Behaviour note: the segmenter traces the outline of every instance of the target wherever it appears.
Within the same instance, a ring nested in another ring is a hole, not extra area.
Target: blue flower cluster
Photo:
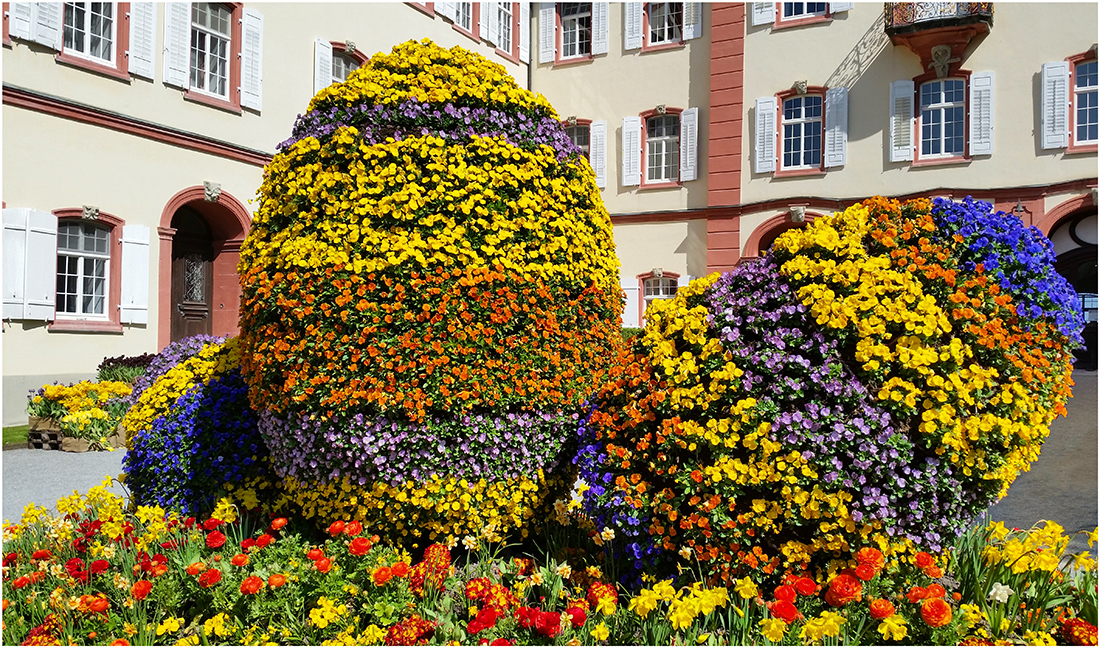
[[[218,337],[206,335],[196,335],[179,340],[168,345],[148,363],[146,372],[135,380],[132,392],[128,399],[128,404],[132,406],[137,403],[142,392],[171,369],[196,355],[208,344],[223,344],[228,337]]]
[[[154,420],[151,429],[139,432],[132,438],[123,462],[134,503],[158,506],[192,515],[200,515],[211,511],[225,483],[237,484],[268,474],[267,449],[259,433],[257,417],[249,405],[246,385],[238,369],[234,369],[204,385],[199,383],[181,396],[165,415]]]
[[[1019,218],[1000,211],[993,213],[991,203],[974,200],[969,196],[960,203],[941,198],[934,199],[932,212],[937,228],[934,235],[941,240],[960,235],[966,248],[960,255],[960,268],[973,272],[979,263],[1017,303],[1017,315],[1026,320],[1053,319],[1058,330],[1076,344],[1083,345],[1081,333],[1085,323],[1078,295],[1066,280],[1054,270],[1055,254],[1052,243],[1035,226],[1025,227]]]

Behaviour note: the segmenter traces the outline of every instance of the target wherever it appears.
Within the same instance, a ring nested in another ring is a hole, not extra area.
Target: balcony
[[[914,32],[949,27],[964,27],[970,25],[981,24],[981,33],[987,32],[993,22],[993,2],[917,2],[915,3],[885,3],[885,32],[892,38],[897,35],[909,34]]]

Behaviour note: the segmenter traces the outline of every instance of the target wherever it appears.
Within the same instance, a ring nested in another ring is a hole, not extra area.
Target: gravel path
[[[106,475],[116,479],[121,472],[124,451],[75,453],[49,450],[20,449],[2,452],[2,507],[4,520],[17,523],[26,504],[31,502],[52,509],[59,498],[71,495],[75,489],[83,493],[102,482]],[[116,481],[110,490],[121,495],[126,493]]]

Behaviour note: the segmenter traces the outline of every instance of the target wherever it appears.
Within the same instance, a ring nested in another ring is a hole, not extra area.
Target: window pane
[[[802,98],[794,98],[784,101],[784,119],[796,119],[801,118],[801,112]]]
[[[1076,66],[1075,78],[1076,80],[1075,84],[1076,88],[1093,87],[1098,85],[1098,74],[1097,61],[1090,61],[1092,62],[1082,63]]]

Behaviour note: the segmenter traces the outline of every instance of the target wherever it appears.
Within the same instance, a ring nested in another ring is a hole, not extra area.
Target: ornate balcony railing
[[[992,27],[993,15],[993,2],[916,2],[914,3],[885,3],[885,32],[891,36],[934,28],[967,25],[977,22],[983,22]]]

